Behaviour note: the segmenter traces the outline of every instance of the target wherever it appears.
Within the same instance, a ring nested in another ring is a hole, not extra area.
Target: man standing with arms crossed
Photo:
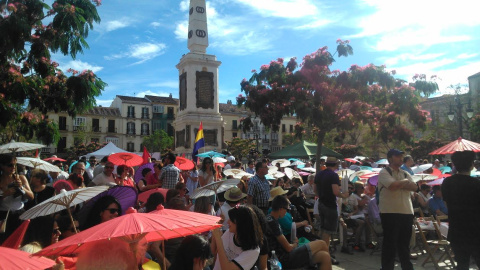
[[[402,270],[412,270],[413,268],[410,258],[410,252],[409,245],[411,237],[413,222],[413,208],[410,193],[413,191],[418,191],[418,187],[413,181],[409,173],[400,168],[403,162],[404,152],[397,149],[390,149],[387,154],[389,166],[381,170],[378,177],[379,203],[379,207],[384,237],[381,258],[382,270],[394,270],[395,256],[397,252],[400,260]]]
[[[263,162],[257,162],[255,167],[256,173],[249,181],[248,185],[247,196],[247,203],[255,205],[263,211],[267,216],[268,205],[269,207],[270,190],[270,186],[268,181],[265,177],[266,174],[268,174],[268,168],[266,163],[262,161]]]

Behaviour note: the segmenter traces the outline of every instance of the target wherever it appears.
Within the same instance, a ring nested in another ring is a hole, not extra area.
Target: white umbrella
[[[381,159],[377,161],[376,164],[381,165],[389,165],[389,163],[387,159]]]
[[[270,163],[276,166],[277,163],[280,163],[280,167],[285,167],[290,166],[291,162],[289,160],[285,159],[276,159],[278,160],[274,160]]]
[[[364,156],[355,156],[354,159],[361,161],[362,161],[367,158]]]
[[[312,167],[305,167],[300,169],[303,171],[304,171],[312,173],[316,173],[316,169]]]
[[[276,166],[267,166],[268,168],[269,173],[270,171],[274,172],[272,171],[278,171],[278,167]]]
[[[430,169],[433,165],[431,164],[422,164],[418,166],[416,166],[411,168],[414,173],[414,174],[421,173],[426,170]]]
[[[289,179],[298,178],[302,179],[300,175],[294,170],[290,168],[285,168],[284,171],[285,174]]]
[[[227,176],[234,176],[232,177],[236,179],[240,179],[244,176],[251,177],[254,175],[239,169],[227,169],[226,171],[225,169],[223,173]]]
[[[67,191],[63,190],[57,195],[37,205],[25,212],[19,218],[23,220],[32,219],[39,216],[43,216],[58,212],[66,209],[71,219],[73,226],[75,226],[74,223],[73,218],[70,212],[70,207],[74,206],[78,204],[86,201],[94,197],[100,193],[105,191],[110,187],[106,186],[96,186]]]
[[[429,181],[438,179],[439,177],[435,175],[429,174],[416,174],[412,175],[413,182],[423,181]]]
[[[213,157],[212,159],[214,163],[222,163],[227,162],[227,160],[221,157]]]
[[[358,171],[352,174],[348,177],[349,179],[349,181],[351,181],[356,177],[358,176],[359,177],[367,173],[372,173],[372,171],[368,170],[362,170]]]
[[[61,172],[61,170],[59,167],[52,164],[46,161],[42,160],[38,158],[24,157],[18,157],[17,159],[17,163],[28,167],[32,167],[35,169],[41,169],[47,172]]]
[[[270,174],[270,172],[266,175],[268,175],[275,179],[280,178],[285,176],[285,174],[281,172],[277,171],[272,172]]]
[[[240,181],[239,179],[226,179],[228,180],[223,180],[214,182],[198,188],[194,191],[192,196],[189,197],[193,199],[194,199],[205,196],[208,197],[213,195],[217,195],[217,193],[220,193],[229,189],[237,185]]]
[[[350,169],[344,169],[336,171],[337,174],[342,177],[342,179],[346,177],[347,178],[354,173],[355,173],[355,171]]]
[[[7,153],[13,153],[17,152],[33,150],[38,149],[45,147],[46,147],[46,145],[21,142],[15,142],[13,139],[11,142],[0,146],[0,154]]]
[[[297,160],[293,162],[289,165],[291,166],[294,166],[305,165],[305,163],[301,161]]]

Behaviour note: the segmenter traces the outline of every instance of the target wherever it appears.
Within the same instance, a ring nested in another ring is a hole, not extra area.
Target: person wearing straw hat
[[[225,231],[229,229],[229,225],[228,220],[229,220],[228,211],[237,205],[241,203],[241,202],[247,195],[241,191],[238,187],[232,187],[232,188],[226,191],[224,195],[224,197],[226,201],[225,202],[217,212],[215,216],[222,216],[224,221],[221,229]]]

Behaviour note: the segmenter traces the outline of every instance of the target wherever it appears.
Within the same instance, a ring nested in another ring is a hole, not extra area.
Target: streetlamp
[[[474,114],[474,110],[471,107],[471,102],[469,98],[468,103],[461,103],[459,96],[457,94],[454,100],[456,104],[458,123],[458,132],[460,137],[463,137],[463,121],[464,119],[462,115],[464,105],[467,105],[467,109],[466,112],[468,119],[472,118]],[[450,103],[450,110],[447,115],[449,120],[453,122],[455,115],[455,113],[452,108],[452,106]]]

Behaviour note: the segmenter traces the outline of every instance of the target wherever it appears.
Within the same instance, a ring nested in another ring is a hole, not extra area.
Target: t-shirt
[[[201,177],[205,179],[203,180],[207,180],[206,185],[212,183],[214,181],[214,177],[213,172],[211,175],[207,175],[209,174],[201,170],[199,170],[198,173],[198,177]],[[200,186],[200,181],[198,181],[198,185]]]
[[[463,244],[466,242],[480,246],[480,191],[480,180],[466,175],[456,174],[445,179],[442,185],[442,195],[444,200],[448,206],[449,214],[449,223],[448,240]]]
[[[235,234],[227,230],[222,236],[222,240],[226,255],[229,260],[233,262],[241,269],[251,269],[254,265],[257,260],[260,253],[260,247],[253,249],[244,251],[236,242],[234,238]],[[217,257],[215,265],[214,270],[221,270],[220,261],[217,254]]]
[[[233,208],[226,202],[225,202],[218,211],[217,210],[216,216],[220,216],[219,217],[223,214],[224,218],[224,223],[223,221],[222,228],[223,230],[227,230],[229,229],[229,225],[228,222],[229,218],[228,211]]]
[[[47,186],[46,185],[45,189],[39,192],[34,192],[33,190],[34,198],[34,199],[29,201],[24,205],[24,209],[27,210],[33,207],[50,198],[54,196],[55,194],[55,190],[53,187]]]
[[[277,238],[278,236],[282,235],[282,230],[279,223],[278,222],[273,216],[269,215],[268,214],[266,218],[267,220],[267,234],[266,232],[268,242],[270,249],[271,250],[275,250],[275,252],[278,258],[281,262],[283,261],[287,261],[289,257],[289,253],[285,250],[284,249],[278,241]]]
[[[413,214],[413,208],[410,195],[411,191],[402,189],[400,189],[393,191],[387,188],[394,182],[407,178],[409,181],[413,182],[410,174],[400,169],[398,171],[392,170],[392,176],[385,168],[380,171],[378,178],[378,187],[380,194],[379,209],[381,213]]]
[[[336,197],[332,189],[332,184],[336,184],[340,186],[341,185],[338,174],[333,171],[329,169],[326,169],[316,174],[315,178],[315,182],[317,190],[319,197],[319,201],[325,205],[326,207],[335,208],[337,207],[336,201]]]
[[[160,183],[159,180],[159,176],[157,174],[153,173],[152,173],[148,175],[147,174],[146,181],[147,185],[155,185]]]
[[[98,175],[91,181],[96,185],[98,186],[101,185],[115,185],[115,179],[112,173],[110,176],[105,175],[105,173],[102,173]]]

